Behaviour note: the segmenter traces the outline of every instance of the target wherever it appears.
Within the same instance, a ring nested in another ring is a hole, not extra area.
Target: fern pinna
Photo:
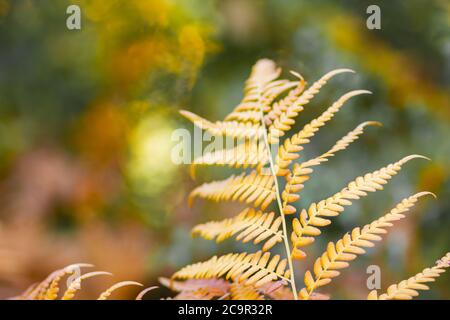
[[[346,148],[359,137],[368,126],[377,126],[381,124],[374,121],[364,122],[336,142],[328,151],[317,157],[299,161],[303,148],[318,131],[329,122],[350,98],[371,92],[364,90],[356,90],[344,94],[318,117],[307,124],[299,132],[287,137],[299,114],[329,80],[340,74],[354,72],[349,69],[339,69],[329,72],[308,87],[300,74],[293,72],[294,80],[280,79],[281,71],[272,60],[263,59],[256,63],[245,85],[243,99],[223,121],[209,121],[188,111],[181,111],[182,115],[213,136],[233,139],[233,146],[208,152],[194,159],[191,167],[218,165],[240,169],[245,171],[223,180],[205,183],[194,189],[189,196],[190,205],[197,197],[215,201],[238,201],[248,206],[233,218],[201,224],[194,227],[191,233],[219,242],[231,237],[239,241],[261,245],[261,250],[254,253],[231,253],[187,266],[175,273],[165,285],[191,288],[196,281],[204,285],[188,292],[205,298],[205,290],[216,288],[210,281],[220,281],[221,289],[226,282],[227,297],[254,299],[318,299],[326,297],[315,290],[328,284],[359,255],[366,253],[363,247],[372,247],[392,226],[394,221],[404,218],[407,211],[422,197],[431,193],[421,192],[402,200],[392,210],[370,224],[352,230],[335,243],[329,243],[324,253],[316,259],[311,271],[304,272],[304,288],[297,288],[293,260],[303,260],[307,254],[305,250],[331,221],[343,212],[354,201],[384,187],[401,169],[410,160],[426,157],[418,155],[410,155],[351,181],[335,194],[316,203],[312,203],[298,212],[293,203],[300,199],[305,182],[309,180],[315,168]],[[382,299],[407,298],[416,295],[418,289],[426,289],[421,283],[438,275],[448,264],[448,255],[441,264],[413,278],[388,289],[388,293],[378,296],[372,292],[369,297]],[[269,251],[276,245],[284,246],[284,257]],[[289,219],[292,231],[288,232],[288,215],[295,215],[293,219]],[[270,211],[272,203],[277,208]]]

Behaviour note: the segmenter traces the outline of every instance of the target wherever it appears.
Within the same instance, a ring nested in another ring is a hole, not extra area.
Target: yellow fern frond
[[[222,279],[192,279],[185,281],[175,281],[172,279],[162,277],[158,278],[158,279],[161,284],[170,289],[178,292],[187,291],[194,291],[200,288],[212,288],[217,291],[218,290],[222,291],[222,295],[228,292],[230,286],[229,282]]]
[[[247,175],[243,174],[236,176],[233,175],[225,180],[212,182],[203,184],[193,190],[189,196],[189,204],[192,205],[194,197],[199,197],[218,202],[219,201],[235,201],[244,202],[248,204],[252,204],[256,207],[261,207],[262,210],[266,209],[267,207],[275,198],[274,180],[272,176],[268,175],[262,175],[255,171],[253,171]]]
[[[147,288],[146,288],[138,293],[138,294],[135,299],[136,300],[142,300],[145,295],[149,292],[159,288],[158,286],[152,286]]]
[[[184,267],[173,275],[171,279],[207,279],[225,276],[226,278],[236,282],[257,287],[261,286],[275,280],[282,279],[289,282],[289,270],[286,270],[287,263],[287,259],[280,259],[279,254],[271,258],[269,252],[263,253],[260,251],[252,254],[242,253],[241,254],[235,253],[228,254],[220,257],[215,256],[207,261],[194,264]]]
[[[270,290],[265,289],[264,286],[262,287],[264,291],[264,294],[271,299],[276,300],[294,300],[294,296],[292,290],[288,287],[284,285],[280,285],[280,286]],[[273,284],[268,284],[271,285]]]
[[[357,126],[354,130],[351,131],[335,143],[334,146],[323,155],[322,156],[326,155],[326,157],[332,156],[337,152],[343,150],[345,150],[350,144],[351,143],[358,139],[360,135],[364,132],[364,128],[368,126],[380,126],[384,125],[380,122],[376,121],[366,121]]]
[[[371,92],[364,90],[354,90],[343,95],[318,117],[305,125],[301,130],[289,137],[284,137],[294,126],[296,117],[331,78],[340,73],[353,72],[349,69],[340,69],[329,72],[307,89],[303,76],[294,72],[295,81],[280,78],[281,70],[272,61],[264,59],[256,63],[245,86],[243,99],[223,121],[210,122],[188,111],[180,112],[199,127],[215,136],[232,137],[233,146],[208,146],[209,150],[195,160],[191,168],[201,165],[222,165],[240,169],[252,168],[251,172],[234,175],[224,180],[205,183],[194,189],[189,196],[190,206],[197,197],[215,201],[238,201],[249,207],[233,218],[200,224],[193,228],[192,234],[219,242],[231,237],[239,241],[261,244],[263,249],[255,253],[232,253],[187,266],[174,274],[169,285],[191,288],[179,292],[175,299],[212,299],[220,296],[209,293],[218,291],[190,281],[216,281],[221,278],[229,286],[220,298],[244,299],[274,298],[276,292],[286,299],[328,299],[327,295],[314,292],[318,288],[327,284],[358,255],[364,253],[363,247],[371,247],[393,222],[404,217],[404,213],[422,196],[429,192],[419,193],[404,200],[384,216],[361,228],[356,228],[335,243],[329,243],[326,251],[316,260],[313,270],[305,272],[305,288],[298,292],[293,267],[293,259],[303,259],[307,254],[301,250],[321,234],[321,228],[330,224],[333,217],[340,215],[353,201],[381,189],[410,159],[426,157],[411,155],[380,169],[356,178],[336,194],[302,209],[297,217],[292,220],[292,230],[288,231],[285,215],[296,213],[297,209],[293,203],[299,199],[301,190],[315,168],[346,148],[362,134],[366,126],[381,124],[373,121],[364,122],[341,138],[326,153],[297,163],[300,153],[313,136],[335,116],[350,98]],[[384,298],[388,295],[406,298],[408,294],[415,295],[420,283],[414,288],[406,288],[403,282],[401,287],[390,287]],[[280,242],[284,242],[285,260],[277,255],[272,257],[269,250]],[[275,201],[280,215],[265,210]],[[283,177],[286,183],[281,193],[278,177]],[[377,293],[372,291],[369,298],[378,298]],[[282,144],[275,153],[274,150],[283,138]],[[291,231],[292,249],[288,236]]]
[[[328,158],[334,156],[335,153],[339,151],[344,150],[362,134],[365,127],[369,125],[382,125],[378,122],[373,121],[369,121],[361,124],[335,143],[333,147],[325,153],[317,157],[295,165],[292,171],[292,175],[288,175],[286,185],[282,194],[283,202],[283,214],[292,214],[296,212],[296,208],[288,204],[298,200],[299,198],[296,194],[304,188],[304,182],[310,179],[310,175],[313,171],[312,167],[320,165],[323,162],[328,161]]]
[[[262,59],[256,63],[252,70],[250,77],[246,82],[243,99],[239,105],[222,121],[211,122],[203,118],[188,111],[182,110],[180,113],[200,128],[215,136],[225,136],[243,138],[261,137],[261,116],[260,109],[262,108],[264,112],[270,111],[273,100],[285,91],[298,85],[298,81],[280,80],[276,80],[281,73],[281,69],[276,67],[273,61],[266,59]]]
[[[184,281],[175,281],[171,279],[165,278],[159,278],[160,283],[172,290],[179,292],[179,294],[173,299],[191,299],[197,296],[197,299],[208,300],[215,298],[223,297],[229,295],[230,282],[226,281],[222,279],[191,279]]]
[[[91,267],[94,265],[83,263],[77,263],[64,267],[53,272],[41,282],[29,287],[24,293],[10,299],[31,300],[57,300],[60,287],[60,283],[64,277],[67,277],[67,288],[62,295],[61,300],[71,300],[81,288],[81,283],[86,279],[102,275],[112,275],[111,273],[102,271],[96,271],[77,276],[76,278],[72,279],[69,276],[75,277],[76,272],[80,272],[80,268],[87,267]],[[142,284],[132,281],[124,281],[115,284],[100,294],[98,300],[106,300],[115,290],[128,285],[137,285],[142,286]],[[136,300],[141,300],[144,295],[157,287],[150,287],[143,290],[137,295]]]
[[[226,122],[240,120],[251,121],[259,124],[261,120],[259,109],[264,99],[263,93],[264,93],[266,87],[273,83],[274,80],[278,78],[281,73],[281,69],[277,67],[273,61],[268,59],[260,59],[253,67],[250,75],[246,82],[244,89],[244,96],[241,102],[225,119]],[[247,117],[255,110],[254,116]],[[247,115],[242,119],[243,114]],[[278,85],[282,85],[279,82]]]
[[[281,217],[275,217],[274,212],[266,213],[260,211],[256,212],[253,208],[247,208],[234,218],[209,222],[195,226],[192,231],[192,235],[199,235],[209,240],[216,239],[217,243],[236,235],[236,240],[241,241],[245,243],[253,240],[254,245],[265,241],[262,250],[266,251],[273,247],[276,244],[282,241],[282,232],[280,231]]]
[[[61,269],[57,270],[52,273],[43,281],[39,284],[34,287],[34,289],[24,294],[22,298],[26,299],[47,300],[52,300],[56,299],[59,291],[59,282],[64,276],[71,275],[77,270],[81,268],[88,267],[92,267],[93,265],[85,263],[80,263],[67,266]]]
[[[351,98],[358,95],[371,93],[370,91],[364,90],[354,90],[343,95],[318,117],[303,127],[301,131],[284,141],[283,145],[280,146],[275,162],[277,169],[277,175],[283,176],[289,173],[288,167],[291,163],[291,162],[299,157],[298,152],[303,149],[303,145],[309,143],[309,138],[315,135],[316,132],[330,120],[331,120],[344,104]]]
[[[213,165],[226,166],[238,168],[246,168],[250,167],[253,168],[260,164],[265,164],[268,160],[268,155],[264,144],[257,141],[251,140],[239,144],[231,148],[211,151],[213,152],[206,152],[201,156],[193,160],[192,167],[203,165]]]
[[[239,105],[225,118],[225,122],[231,121],[260,123],[261,120],[260,109],[261,107],[265,113],[271,110],[271,105],[274,100],[285,91],[290,89],[299,85],[298,81],[291,81],[282,79],[276,80],[279,76],[282,70],[276,66],[274,62],[268,59],[261,59],[254,65],[250,76],[246,83],[244,90],[244,97]]]
[[[258,123],[260,122],[261,117],[259,109],[262,107],[264,112],[271,111],[271,103],[279,96],[285,91],[290,89],[299,85],[297,81],[282,80],[278,80],[261,87],[261,94],[254,94],[252,97],[253,101],[245,101],[240,104],[236,109],[225,118],[225,122],[236,121],[245,123],[249,122]]]
[[[328,225],[332,222],[327,218],[338,216],[344,210],[344,206],[348,206],[352,204],[351,200],[354,200],[367,195],[367,192],[373,192],[383,189],[382,185],[386,184],[389,180],[401,170],[402,165],[414,158],[428,158],[418,155],[410,155],[394,163],[373,172],[357,178],[336,194],[328,198],[317,203],[312,203],[307,210],[303,209],[298,220],[296,217],[293,221],[293,232],[291,238],[294,245],[293,255],[296,259],[300,259],[306,256],[304,252],[298,248],[311,244],[314,240],[314,237],[318,236],[322,232],[318,229]]]
[[[374,247],[374,241],[379,241],[382,239],[380,235],[387,233],[386,228],[391,227],[393,222],[401,219],[405,217],[404,213],[408,211],[417,201],[419,197],[430,194],[434,196],[431,192],[421,192],[402,200],[387,214],[369,224],[361,228],[354,228],[351,233],[346,235],[335,243],[331,242],[327,245],[327,250],[315,261],[314,266],[313,273],[306,271],[304,276],[305,286],[307,286],[300,291],[299,296],[303,299],[308,299],[314,290],[331,282],[333,278],[337,277],[341,273],[337,270],[349,267],[349,262],[355,259],[358,255],[366,253],[362,247]]]
[[[270,144],[275,144],[279,142],[279,138],[284,135],[286,131],[290,130],[292,126],[295,122],[293,118],[297,117],[298,113],[303,110],[303,106],[307,104],[319,91],[323,85],[334,76],[340,73],[351,72],[355,71],[348,69],[337,69],[326,74],[312,85],[311,87],[304,91],[302,95],[291,104],[287,107],[285,111],[281,113],[281,115],[275,119],[269,128],[268,140]]]
[[[400,283],[389,286],[386,293],[379,296],[378,295],[376,290],[374,290],[369,294],[368,299],[373,300],[408,300],[413,298],[419,295],[418,290],[429,290],[428,286],[423,283],[434,282],[437,277],[444,273],[446,268],[450,267],[450,253],[447,253],[446,255],[436,262],[435,266],[428,268],[424,269],[423,271],[408,279],[400,282]]]
[[[134,281],[123,281],[113,285],[109,288],[100,294],[100,295],[97,300],[107,300],[114,291],[120,288],[127,286],[132,286],[130,285],[139,286],[143,286],[142,284]]]
[[[257,288],[251,285],[245,285],[238,283],[232,283],[231,287],[230,288],[230,294],[231,300],[265,300],[263,295],[259,292]]]
[[[62,300],[71,300],[75,295],[78,290],[80,290],[82,281],[92,277],[103,275],[112,275],[111,273],[103,271],[94,271],[96,272],[92,272],[84,274],[78,277],[72,281],[64,293],[61,299]]]
[[[273,104],[269,112],[265,116],[265,121],[267,126],[271,125],[274,121],[280,117],[282,113],[286,111],[289,105],[293,104],[298,98],[304,90],[306,84],[302,76],[295,72],[291,71],[291,73],[295,75],[299,80],[297,87],[289,91],[289,93],[282,99],[273,103]]]
[[[192,122],[201,129],[205,130],[213,136],[225,136],[237,138],[258,138],[262,136],[263,132],[261,126],[257,123],[233,121],[220,121],[212,122],[201,117],[191,112],[184,110],[180,110],[180,114]]]

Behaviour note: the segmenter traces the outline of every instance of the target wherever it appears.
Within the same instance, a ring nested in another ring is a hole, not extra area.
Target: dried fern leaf
[[[357,178],[336,194],[328,198],[317,203],[312,203],[308,210],[302,209],[299,219],[295,218],[293,221],[293,231],[291,238],[294,246],[293,255],[294,259],[302,259],[307,255],[299,248],[309,245],[314,241],[314,237],[318,236],[321,232],[319,228],[329,225],[332,221],[328,219],[337,216],[344,210],[344,206],[348,206],[352,204],[352,200],[355,200],[367,195],[367,192],[373,192],[383,189],[382,185],[386,184],[389,180],[401,170],[402,165],[414,158],[428,158],[418,155],[410,155],[394,163],[373,172]]]
[[[258,93],[261,89],[260,94],[255,94],[251,97],[255,100],[242,102],[238,107],[244,107],[240,110],[236,110],[231,113],[225,118],[225,122],[236,121],[245,123],[249,122],[258,123],[260,122],[261,116],[259,108],[262,107],[264,112],[272,110],[271,108],[271,104],[275,99],[286,91],[300,84],[296,81],[282,80],[278,80],[261,87],[256,90]]]
[[[236,145],[231,148],[216,150],[210,152],[206,152],[201,156],[195,159],[194,160],[192,166],[209,165],[227,166],[237,168],[253,168],[260,164],[264,164],[268,162],[268,155],[264,144],[254,140],[250,140]]]
[[[235,282],[258,287],[270,282],[281,279],[289,282],[289,270],[286,270],[287,263],[287,259],[280,259],[279,254],[271,258],[269,252],[263,253],[259,251],[252,254],[243,253],[239,254],[229,254],[219,257],[215,256],[207,261],[194,264],[184,267],[173,275],[171,279],[207,279],[225,276],[227,280],[230,279]]]
[[[275,245],[283,240],[281,230],[280,232],[281,217],[275,217],[274,212],[264,213],[260,211],[256,211],[252,208],[247,208],[234,218],[209,222],[195,226],[192,231],[192,235],[199,235],[209,240],[216,239],[217,243],[236,235],[236,240],[241,241],[244,243],[251,241],[255,244],[258,244],[264,241],[265,242],[262,249],[263,251],[267,251]]]
[[[230,289],[230,294],[231,300],[265,300],[263,295],[259,292],[257,288],[251,285],[245,285],[238,283],[232,283]]]
[[[211,122],[193,113],[183,110],[180,113],[200,128],[207,131],[214,136],[225,136],[243,138],[261,137],[263,133],[260,124],[261,120],[260,107],[266,112],[270,110],[270,105],[273,100],[284,91],[297,85],[297,82],[285,80],[275,80],[280,75],[281,71],[272,60],[264,59],[257,62],[253,68],[250,77],[246,82],[244,93],[244,97],[239,105],[222,121]]]
[[[97,300],[107,300],[115,290],[127,286],[135,285],[133,286],[143,286],[142,284],[134,281],[123,281],[113,285],[109,288],[100,294],[100,295]]]
[[[264,91],[266,91],[268,86],[271,87],[276,87],[284,84],[279,82],[273,85],[273,82],[280,76],[281,71],[272,60],[266,59],[260,59],[253,67],[250,76],[246,81],[244,89],[244,96],[241,102],[225,119],[225,121],[250,121],[259,124],[261,120],[259,109],[264,99]],[[248,117],[249,112],[256,112],[253,117]],[[245,117],[241,117],[244,113]]]
[[[282,99],[273,103],[269,112],[265,116],[265,121],[267,126],[270,126],[276,119],[280,118],[281,114],[287,110],[288,106],[292,104],[296,101],[303,91],[305,87],[306,83],[301,75],[295,72],[291,71],[292,74],[301,80],[297,82],[297,86],[289,91],[289,93]]]
[[[215,136],[225,136],[243,138],[261,137],[263,133],[260,125],[261,119],[260,109],[262,108],[264,113],[270,111],[272,102],[280,95],[284,92],[299,85],[297,81],[282,80],[276,80],[281,73],[281,69],[277,68],[274,62],[268,59],[264,59],[257,62],[253,68],[250,77],[246,82],[244,93],[244,97],[239,105],[222,121],[211,122],[203,118],[188,111],[180,111],[180,113],[200,128],[205,130]]]
[[[434,195],[430,192],[421,192],[402,200],[387,214],[369,224],[361,228],[354,228],[350,234],[348,233],[341,239],[335,243],[331,242],[328,244],[327,249],[315,262],[313,272],[309,271],[305,271],[304,279],[306,287],[300,291],[299,296],[303,299],[309,299],[314,290],[331,282],[333,278],[337,277],[341,273],[337,270],[348,267],[350,261],[354,260],[357,256],[365,253],[363,247],[373,247],[375,241],[379,241],[382,239],[381,235],[387,233],[386,228],[394,226],[392,223],[405,217],[405,213],[416,203],[419,198],[425,195]]]
[[[185,291],[195,291],[201,288],[207,289],[211,289],[213,291],[221,291],[221,296],[225,294],[229,291],[230,286],[229,282],[219,278],[218,279],[214,278],[210,279],[191,279],[184,281],[175,281],[171,279],[160,277],[159,282],[166,287],[174,291],[180,292]]]
[[[160,287],[157,286],[153,286],[146,288],[138,293],[138,294],[135,299],[136,300],[142,300],[143,298],[147,293],[156,289]]]
[[[23,299],[42,300],[55,300],[59,291],[59,283],[62,277],[73,274],[77,270],[84,267],[92,267],[93,265],[85,263],[80,263],[76,264],[73,264],[57,270],[53,272],[43,281],[39,284],[31,291],[23,295]]]
[[[271,290],[267,290],[264,285],[258,289],[263,292],[265,296],[273,300],[294,300],[294,296],[292,290],[288,287],[284,285],[281,285],[276,288]],[[281,283],[279,280],[277,283]],[[268,284],[272,286],[272,283]]]
[[[311,137],[315,135],[316,132],[330,120],[331,120],[344,104],[351,98],[358,95],[371,93],[370,91],[364,90],[354,90],[343,95],[324,112],[320,116],[304,126],[301,131],[284,141],[283,145],[280,146],[275,161],[277,169],[277,175],[283,176],[289,173],[288,167],[293,161],[299,157],[298,152],[303,149],[303,145],[309,143]]]
[[[242,174],[238,176],[233,175],[225,180],[219,181],[215,181],[203,184],[193,190],[189,196],[189,205],[192,205],[194,198],[199,197],[217,202],[222,201],[235,201],[244,202],[248,204],[252,204],[256,207],[260,207],[263,211],[275,198],[275,194],[274,181],[272,176],[259,174],[257,171],[252,171],[249,175]]]
[[[33,285],[22,294],[12,299],[33,300],[57,300],[60,288],[60,283],[63,278],[70,275],[73,277],[80,268],[87,267],[93,267],[93,265],[84,263],[76,263],[57,270],[53,272],[40,283]],[[68,286],[61,298],[61,300],[71,300],[81,288],[82,281],[90,278],[102,275],[112,275],[111,273],[102,271],[97,271],[88,273],[78,276],[74,279],[67,278]],[[103,300],[109,297],[114,290],[127,285],[143,285],[136,282],[130,281],[123,281],[112,286],[100,295],[99,300]],[[151,287],[144,290],[138,295],[137,300],[141,299],[144,294],[156,287]]]
[[[61,299],[62,300],[70,300],[75,296],[76,292],[80,290],[81,288],[81,283],[82,281],[96,276],[105,275],[112,275],[111,273],[103,271],[97,271],[95,272],[91,272],[80,276],[73,280],[64,293]]]
[[[225,118],[225,122],[231,121],[260,123],[261,119],[260,109],[262,108],[264,113],[270,111],[272,102],[285,91],[290,89],[299,85],[298,81],[291,81],[283,79],[276,80],[279,76],[281,72],[281,69],[276,67],[275,63],[268,59],[262,59],[257,62],[252,69],[251,75],[247,81],[244,90],[244,97],[239,105]]]
[[[333,156],[339,151],[344,150],[362,134],[365,127],[369,125],[382,125],[378,122],[373,121],[369,121],[360,124],[353,130],[336,142],[332,148],[325,153],[317,157],[295,165],[292,171],[292,175],[288,175],[286,184],[282,194],[283,202],[283,214],[292,214],[296,212],[295,207],[288,204],[298,200],[300,197],[296,194],[304,188],[304,182],[310,179],[310,175],[313,171],[313,167],[320,165],[323,162],[328,161],[328,158]]]
[[[290,130],[295,121],[293,118],[297,117],[298,113],[302,111],[304,106],[317,94],[323,85],[335,75],[346,72],[355,72],[349,69],[338,69],[328,73],[321,78],[317,81],[309,88],[298,98],[291,104],[287,107],[285,111],[281,113],[279,117],[277,117],[269,127],[268,140],[270,144],[275,144],[279,143],[279,138],[284,135],[286,131]]]
[[[180,114],[182,115],[193,123],[198,127],[206,131],[213,136],[225,136],[237,138],[258,138],[262,137],[263,131],[261,127],[258,123],[245,122],[233,121],[220,121],[212,122],[201,117],[191,112],[184,110],[180,110]]]
[[[389,286],[386,293],[379,296],[378,295],[376,290],[371,291],[367,299],[374,300],[408,300],[413,298],[419,295],[418,290],[429,290],[428,286],[423,283],[434,282],[443,272],[444,274],[446,268],[450,267],[450,253],[447,253],[446,255],[436,262],[435,266],[425,269],[421,272],[410,278],[406,280],[401,281],[400,283]]]

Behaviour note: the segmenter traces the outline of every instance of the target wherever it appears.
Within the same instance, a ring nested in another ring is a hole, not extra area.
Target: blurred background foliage
[[[365,224],[381,214],[402,198],[417,191],[428,190],[437,193],[438,200],[425,199],[370,255],[361,258],[326,290],[336,298],[365,298],[366,266],[377,263],[382,269],[383,286],[414,274],[432,263],[449,249],[450,147],[450,4],[444,0],[425,1],[237,0],[208,1],[194,0],[60,0],[0,0],[0,219],[0,297],[12,296],[59,267],[74,262],[88,262],[115,274],[115,280],[132,279],[150,285],[183,265],[219,253],[242,248],[231,240],[219,245],[200,239],[190,239],[189,229],[195,224],[236,214],[241,206],[234,204],[215,204],[198,201],[191,210],[185,202],[190,189],[199,183],[225,175],[222,169],[200,169],[195,182],[190,178],[187,167],[174,165],[170,160],[171,134],[176,127],[193,128],[177,114],[179,109],[187,109],[212,120],[220,119],[240,101],[243,84],[254,62],[263,57],[272,58],[285,69],[299,71],[310,83],[332,68],[348,67],[358,71],[357,75],[345,75],[333,80],[301,115],[296,129],[320,113],[341,94],[355,88],[370,89],[374,95],[359,98],[348,104],[328,126],[317,135],[305,151],[307,155],[319,154],[359,123],[368,120],[382,121],[384,128],[369,128],[362,139],[321,167],[304,192],[299,206],[305,206],[335,192],[355,177],[413,153],[426,155],[434,161],[411,163],[381,192],[359,201],[335,222],[312,248],[311,256],[322,251],[327,241],[334,240],[352,227]],[[69,31],[66,27],[66,7],[71,4],[80,5],[82,15],[82,30]],[[366,9],[371,3],[381,6],[382,30],[366,29]],[[435,284],[429,298],[450,298],[448,274]],[[86,282],[85,297],[95,296],[106,284],[100,279]],[[123,289],[116,297],[131,297],[132,292]]]

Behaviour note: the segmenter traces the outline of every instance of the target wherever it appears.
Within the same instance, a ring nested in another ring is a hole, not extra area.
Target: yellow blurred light
[[[164,191],[164,189],[172,183],[174,178],[176,168],[171,159],[171,151],[172,145],[170,139],[173,128],[172,124],[164,117],[160,115],[150,115],[140,121],[136,128],[132,131],[129,138],[130,156],[127,166],[127,174],[133,187],[140,195],[155,196]]]

